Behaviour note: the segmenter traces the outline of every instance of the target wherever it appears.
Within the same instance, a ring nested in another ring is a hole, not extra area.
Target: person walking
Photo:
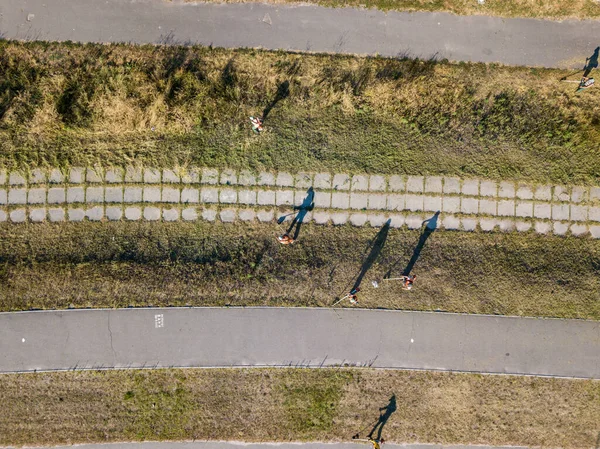
[[[262,132],[264,130],[263,125],[263,120],[259,117],[252,117],[251,115],[250,120],[253,132],[257,133],[258,134]]]
[[[406,290],[411,290],[413,286],[415,280],[417,276],[415,275],[411,275],[413,276],[402,276],[403,283],[402,284],[402,288]]]
[[[280,244],[286,245],[293,244],[295,241],[296,240],[289,236],[288,232],[287,232],[282,235],[277,237],[278,240]]]

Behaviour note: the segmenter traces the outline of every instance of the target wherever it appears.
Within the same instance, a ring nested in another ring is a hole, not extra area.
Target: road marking
[[[26,341],[25,338],[22,338],[22,342],[24,343]]]
[[[164,314],[156,314],[155,317],[155,328],[160,328],[164,327]]]
[[[411,338],[411,343],[414,343],[414,339]]]

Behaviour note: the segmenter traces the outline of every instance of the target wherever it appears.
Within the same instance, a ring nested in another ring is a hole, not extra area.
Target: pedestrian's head
[[[412,277],[413,280],[415,280],[417,276],[415,273]]]

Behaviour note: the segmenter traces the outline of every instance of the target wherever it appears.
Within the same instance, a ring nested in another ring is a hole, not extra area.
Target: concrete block
[[[17,223],[21,223],[26,221],[26,210],[24,209],[17,209],[10,211],[9,215],[11,222]]]
[[[259,221],[262,222],[272,222],[274,219],[274,211],[272,210],[259,210],[256,215]]]
[[[479,213],[482,214],[494,216],[498,215],[497,214],[497,202],[496,200],[492,200],[482,199],[479,203]]]
[[[535,231],[540,234],[548,234],[551,230],[553,225],[549,222],[536,221],[538,222],[535,222],[534,227]]]
[[[368,205],[368,194],[364,193],[357,193],[353,192],[350,196],[350,208],[353,209],[359,210],[364,209],[366,209]]]
[[[579,203],[583,201],[586,201],[588,197],[588,189],[584,187],[580,186],[576,186],[571,189],[571,197],[570,201],[574,203]]]
[[[405,225],[405,217],[402,215],[397,214],[390,216],[390,227],[395,228],[399,228]]]
[[[181,182],[185,184],[195,184],[200,183],[200,180],[201,172],[199,168],[187,168],[189,169],[182,170],[181,177]],[[193,209],[188,209],[191,210],[195,210]]]
[[[219,197],[219,201],[222,203],[228,204],[232,204],[237,202],[237,191],[233,189],[221,189],[220,192]]]
[[[393,175],[389,177],[388,182],[389,190],[393,192],[404,192],[405,190],[405,181],[403,176],[399,175]]]
[[[422,193],[424,190],[424,177],[422,176],[409,176],[407,177],[406,188],[407,192]]]
[[[181,202],[185,204],[190,203],[197,203],[199,202],[200,192],[198,188],[193,188],[187,187],[182,189],[181,194]]]
[[[313,221],[317,224],[323,225],[328,223],[330,219],[330,214],[327,212],[317,211],[313,213]]]
[[[335,174],[333,178],[332,186],[334,190],[349,190],[350,188],[350,178],[348,175],[344,174]]]
[[[57,204],[64,203],[66,199],[66,192],[65,188],[53,187],[52,187],[48,189],[47,198],[47,202],[50,204]]]
[[[365,225],[367,220],[367,214],[358,213],[356,214],[352,214],[349,219],[351,224],[354,226],[360,227]]]
[[[121,187],[106,187],[105,190],[105,201],[108,203],[122,203],[123,201],[123,188]]]
[[[258,191],[258,196],[257,203],[260,205],[275,205],[275,191]]]
[[[142,212],[140,207],[127,207],[124,212],[125,214],[125,218],[128,220],[140,220],[142,216]]]
[[[589,207],[588,214],[588,219],[592,221],[600,222],[600,207]]]
[[[569,228],[569,224],[564,222],[554,221],[553,224],[553,233],[556,235],[565,235],[567,232]]]
[[[316,191],[314,197],[314,207],[317,208],[330,208],[331,206],[331,193],[328,192]]]
[[[124,170],[120,168],[113,168],[111,169],[107,169],[105,175],[105,179],[107,183],[122,183],[124,179]]]
[[[63,222],[65,219],[65,210],[61,208],[50,208],[48,211],[49,220],[52,222]]]
[[[198,214],[196,209],[194,208],[187,208],[182,210],[181,215],[181,216],[184,221],[196,221],[198,218]]]
[[[600,238],[600,226],[596,225],[591,225],[593,226],[589,226],[589,231],[592,237],[596,239]]]
[[[26,179],[24,175],[22,173],[18,172],[11,172],[9,176],[9,185],[14,186],[22,185],[26,185]]]
[[[172,187],[163,187],[162,190],[162,202],[165,203],[179,203],[180,199],[180,191],[178,188]]]
[[[494,181],[481,181],[480,186],[480,195],[484,197],[496,197],[498,189],[498,184]]]
[[[346,224],[347,221],[349,216],[348,213],[342,212],[337,212],[339,213],[335,213],[331,214],[331,220],[334,225],[341,225]]]
[[[8,193],[8,204],[14,205],[14,204],[18,205],[27,204],[27,189],[23,188],[19,189],[10,189]]]
[[[125,187],[124,192],[124,202],[127,203],[137,203],[142,202],[142,188],[140,187]]]
[[[104,208],[100,206],[95,206],[91,208],[90,208],[85,211],[85,214],[88,219],[92,221],[101,221],[104,215]]]
[[[534,192],[534,199],[542,201],[550,201],[552,198],[552,190],[551,186],[545,185],[543,186],[539,186],[535,187]]]
[[[104,176],[103,169],[99,167],[94,167],[96,168],[87,168],[86,173],[86,181],[89,183],[103,183],[104,181]]]
[[[464,197],[462,198],[461,199],[461,212],[465,214],[478,214],[479,210],[479,200],[476,198],[468,198]]]
[[[244,170],[239,173],[238,182],[240,185],[247,186],[252,186],[256,185],[256,177],[253,173],[248,170]]]
[[[368,191],[368,177],[365,175],[355,175],[352,179],[351,186],[351,190],[354,191]]]
[[[570,207],[570,219],[573,221],[587,221],[588,219],[588,206],[572,205]]]
[[[235,221],[236,217],[236,210],[234,209],[225,209],[220,211],[220,220],[225,223],[231,223]]]
[[[385,215],[381,214],[368,214],[368,218],[367,216],[368,221],[372,227],[380,227],[384,225],[388,220],[388,219]]]
[[[65,179],[65,178],[61,170],[55,168],[50,171],[48,178],[48,182],[51,184],[56,184],[63,183]]]
[[[498,207],[497,212],[499,216],[514,216],[515,214],[515,201],[513,200],[502,200],[498,202]]]
[[[405,195],[403,194],[391,194],[389,195],[388,196],[388,200],[387,209],[391,211],[401,211],[405,209]]]
[[[46,172],[39,168],[35,168],[37,169],[32,170],[29,177],[29,183],[32,184],[45,184],[46,182]]]
[[[533,217],[533,202],[529,201],[517,201],[516,208],[516,213],[515,215],[519,217]]]
[[[368,195],[368,209],[377,210],[385,210],[387,206],[387,194],[376,194],[372,193]]]
[[[424,209],[425,211],[434,212],[441,211],[442,209],[442,196],[425,196],[424,199]]]
[[[411,211],[423,211],[424,207],[424,195],[419,195],[405,194],[405,209]]]
[[[482,231],[489,232],[494,231],[495,227],[498,225],[498,221],[496,219],[488,218],[480,218],[479,221],[479,225]]]
[[[123,215],[123,210],[121,207],[109,206],[106,209],[105,213],[108,220],[113,221],[120,221]]]
[[[83,187],[71,187],[67,188],[67,202],[70,203],[84,203],[85,201],[85,191]]]
[[[434,176],[427,176],[429,177],[425,177],[425,189],[424,191],[428,193],[442,193],[443,188],[442,181],[442,177]]]
[[[261,186],[274,186],[275,184],[275,178],[274,174],[267,172],[262,172],[260,173],[259,174],[257,184]]]
[[[535,203],[534,206],[534,217],[544,219],[550,219],[551,217],[552,208],[551,204],[547,203]]]
[[[104,202],[104,188],[102,187],[88,187],[86,190],[86,202],[89,203],[100,203]]]
[[[283,205],[293,206],[294,204],[294,191],[290,190],[279,190],[277,191],[276,192],[276,205],[280,206]]]
[[[143,202],[146,202],[157,203],[161,201],[161,191],[160,187],[144,187],[143,190]]]
[[[204,168],[202,171],[202,176],[201,180],[202,184],[207,184],[214,185],[218,184],[219,177],[219,173],[217,169],[208,168]]]
[[[555,186],[554,188],[553,197],[553,201],[564,202],[566,202],[570,201],[570,195],[569,188],[565,186]]]
[[[8,195],[6,189],[0,189],[0,205],[6,205],[8,202]]]
[[[69,183],[76,184],[81,184],[85,182],[86,169],[82,167],[72,167],[69,171]]]
[[[501,181],[499,187],[498,196],[502,198],[514,198],[515,196],[515,186],[514,182],[506,181]]]
[[[219,199],[219,192],[217,189],[211,188],[202,188],[201,193],[201,202],[206,203],[218,203]]]
[[[577,236],[579,237],[587,234],[588,233],[588,229],[587,225],[583,224],[572,224],[570,228],[571,232],[572,235]]]
[[[529,231],[532,227],[532,223],[524,221],[516,221],[515,226],[517,231],[520,232],[525,232]]]
[[[569,205],[567,204],[553,204],[552,207],[552,219],[555,220],[569,220]]]
[[[248,190],[241,190],[239,191],[238,192],[238,203],[243,204],[256,204],[257,202],[257,193],[256,191]]]
[[[46,209],[44,208],[33,208],[35,209],[30,209],[29,214],[29,218],[31,222],[42,222],[46,220]]]
[[[83,221],[85,217],[85,213],[84,209],[79,208],[73,209],[69,208],[68,211],[67,216],[68,214],[68,220],[72,222],[79,222]]]
[[[154,168],[144,168],[144,175],[143,180],[144,178],[144,183],[148,183],[153,184],[161,183],[161,170]]]
[[[224,169],[221,173],[220,179],[220,183],[224,185],[237,185],[237,173],[235,170],[231,169]]]
[[[462,217],[461,220],[462,228],[464,231],[471,232],[476,230],[478,222],[478,220],[474,218],[466,218]]]
[[[448,194],[459,194],[461,191],[461,187],[460,178],[446,177],[444,178],[443,187],[443,193]]]
[[[463,181],[462,188],[462,194],[465,195],[475,196],[479,196],[479,180],[475,179],[466,179]]]
[[[143,173],[141,168],[139,167],[127,166],[125,172],[125,182],[128,183],[141,183],[143,179]],[[136,220],[139,219],[138,217]]]
[[[331,206],[332,208],[341,209],[348,209],[349,207],[349,203],[350,195],[346,193],[337,192],[333,192],[332,194],[331,201]]]
[[[457,213],[460,211],[460,207],[461,197],[456,197],[447,196],[443,197],[442,211],[445,213]]]
[[[165,183],[180,183],[180,177],[179,173],[172,169],[163,169],[162,174],[162,182]]]
[[[168,208],[162,210],[162,216],[164,221],[171,222],[179,220],[179,210],[175,208]]]
[[[298,188],[302,189],[306,189],[312,186],[313,182],[313,179],[312,174],[306,173],[298,173],[295,177],[295,187]]]
[[[589,193],[589,198],[591,201],[598,202],[600,201],[600,187],[591,187]]]
[[[328,190],[331,189],[331,185],[332,179],[330,174],[328,173],[317,173],[314,177],[314,185],[315,189],[324,189]]]
[[[217,215],[217,211],[214,209],[203,209],[201,215],[203,220],[211,222],[215,222]]]
[[[240,220],[248,222],[254,221],[256,217],[256,212],[252,209],[243,209],[239,211],[238,215]]]
[[[423,216],[420,215],[410,214],[405,217],[405,223],[409,230],[410,229],[420,229],[423,225]]]
[[[504,232],[510,232],[515,230],[515,222],[511,220],[505,220],[500,220],[499,223],[499,229]]]
[[[156,207],[145,207],[143,213],[144,219],[148,221],[156,221],[160,220],[161,216],[161,212],[160,208]]]
[[[528,185],[524,184],[520,184],[517,189],[516,194],[517,198],[525,200],[528,200],[533,199],[533,192],[532,188]]]
[[[386,180],[384,176],[378,175],[371,175],[369,178],[369,190],[373,192],[382,192],[386,191]]]
[[[291,174],[284,172],[279,172],[277,175],[276,180],[276,184],[277,186],[286,187],[293,187],[294,185],[294,178]]]
[[[456,230],[460,229],[460,220],[459,218],[452,215],[445,215],[442,220],[442,225],[445,229],[450,230]]]
[[[0,186],[4,186],[6,184],[7,180],[7,171],[4,169],[0,169]]]
[[[46,203],[46,189],[44,188],[31,188],[28,192],[28,201],[27,199],[28,204],[42,204]]]

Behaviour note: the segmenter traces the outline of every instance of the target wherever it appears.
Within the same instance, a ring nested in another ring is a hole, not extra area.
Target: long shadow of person
[[[599,62],[598,62],[600,50],[600,46],[595,49],[594,53],[590,57],[586,59],[586,63],[583,70],[584,70],[583,76],[588,78],[588,76],[593,69],[598,68]]]
[[[307,190],[307,194],[300,206],[295,206],[293,210],[298,211],[295,216],[286,232],[289,236],[294,229],[295,226],[295,231],[292,237],[295,241],[298,238],[300,231],[301,226],[308,212],[314,210],[314,191],[312,187]],[[286,215],[280,217],[278,221],[282,222]]]
[[[376,440],[381,440],[381,436],[383,428],[391,416],[397,409],[395,393],[390,399],[388,405],[379,409],[380,415],[378,420],[367,436]]]
[[[438,211],[430,218],[423,221],[422,225],[425,225],[418,242],[408,263],[402,273],[403,276],[409,276],[415,264],[419,258],[422,250],[426,242],[430,236],[437,228],[440,211]],[[384,278],[389,278],[395,265],[399,262],[397,261],[392,263],[390,269],[385,273]]]
[[[386,242],[390,226],[391,220],[392,219],[388,219],[382,227],[373,241],[371,245],[371,249],[367,257],[363,263],[360,271],[353,286],[352,290],[355,290],[359,288],[363,278],[367,272],[371,267],[377,258]]]
[[[279,84],[276,94],[274,98],[267,106],[263,111],[262,118],[264,122],[271,110],[276,106],[278,102],[288,97],[290,93],[289,88],[289,82],[287,80]]]

